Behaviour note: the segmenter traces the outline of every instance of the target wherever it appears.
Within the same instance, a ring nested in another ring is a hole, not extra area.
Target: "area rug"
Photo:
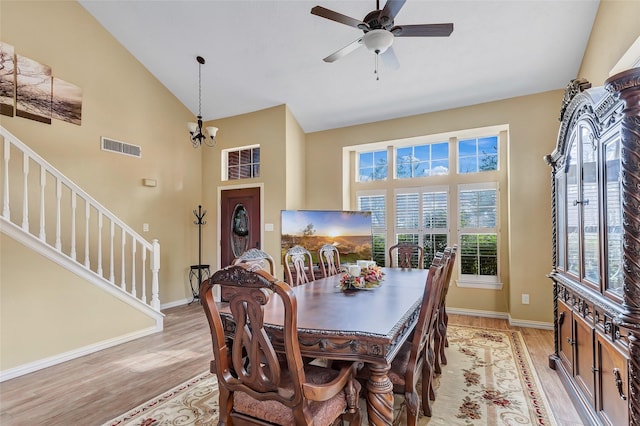
[[[556,425],[554,421],[520,332],[507,330],[497,330],[449,325],[449,346],[446,350],[448,364],[442,367],[442,375],[435,378],[436,400],[432,405],[433,417],[419,416],[419,425]],[[114,419],[103,426],[217,425],[218,413],[218,392],[215,376],[208,373],[203,373]],[[395,401],[395,424],[406,424],[403,398],[399,395]],[[367,424],[365,404],[362,400],[363,424]]]

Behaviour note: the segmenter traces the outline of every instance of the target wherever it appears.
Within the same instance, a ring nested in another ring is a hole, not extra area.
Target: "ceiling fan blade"
[[[331,63],[343,57],[357,49],[362,43],[363,39],[362,36],[351,43],[335,52],[323,59],[323,61]]]
[[[350,17],[320,6],[316,6],[311,9],[311,14],[313,14],[333,21],[357,28],[361,29],[368,28],[367,24],[357,19]]]
[[[453,31],[453,23],[445,23],[441,24],[424,24],[410,25],[394,26],[390,31],[397,37],[438,37],[440,36],[445,37],[450,35]]]
[[[407,0],[387,0],[383,10],[380,12],[379,19],[383,26],[387,23],[389,23],[394,20],[396,16]]]
[[[396,70],[399,69],[400,65],[396,55],[393,49],[393,46],[390,46],[385,52],[381,54],[381,57],[383,62],[385,66],[386,67],[392,70]]]

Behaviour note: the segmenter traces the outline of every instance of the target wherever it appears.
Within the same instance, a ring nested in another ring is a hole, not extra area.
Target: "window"
[[[500,269],[504,268],[499,249],[504,242],[500,234],[500,222],[498,212],[505,208],[506,200],[499,197],[499,183],[509,183],[505,168],[499,166],[506,158],[506,151],[498,149],[508,138],[508,125],[498,125],[479,129],[474,129],[420,136],[394,141],[379,141],[345,150],[349,157],[344,157],[350,168],[344,176],[352,176],[349,193],[358,209],[372,211],[379,220],[373,230],[374,257],[379,265],[387,264],[388,246],[401,242],[410,242],[420,245],[424,251],[424,268],[428,267],[437,253],[454,244],[458,245],[458,259],[455,264],[454,277],[457,286],[498,290],[502,288]],[[613,236],[611,244],[620,244]],[[564,247],[571,250],[569,242]]]
[[[438,175],[444,175],[448,174],[449,168],[449,142],[404,147],[396,149],[396,178],[402,179]]]
[[[372,258],[380,266],[385,265],[386,243],[386,202],[384,192],[362,192],[357,195],[358,211],[370,211],[372,219],[373,248],[372,253]]]
[[[492,136],[490,137],[476,138],[459,140],[458,145],[458,173],[463,174],[488,171],[493,171],[498,170],[498,136]]]
[[[396,220],[395,233],[397,242],[409,242],[421,245],[424,250],[424,267],[430,265],[436,252],[441,252],[446,248],[448,240],[448,188],[419,188],[415,189],[396,189]]]
[[[226,180],[234,180],[252,178],[260,177],[260,146],[255,146],[234,150],[226,151]]]
[[[387,176],[387,150],[380,150],[382,151],[364,152],[359,154],[358,169],[358,181],[362,182],[371,181],[386,180]]]
[[[486,283],[489,288],[495,288],[500,286],[498,275],[498,239],[497,226],[498,220],[497,213],[498,209],[497,184],[493,183],[459,185],[458,209],[460,252],[460,282],[474,285]]]

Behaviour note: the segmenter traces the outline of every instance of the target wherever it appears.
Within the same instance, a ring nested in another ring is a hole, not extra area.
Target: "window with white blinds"
[[[428,268],[436,252],[444,250],[447,246],[449,229],[448,220],[448,188],[422,187],[424,188],[398,189],[395,193],[395,234],[397,242],[411,242],[421,245],[424,249],[424,266]]]
[[[460,282],[464,287],[464,283],[471,284],[475,287],[484,284],[489,288],[499,287],[498,268],[498,193],[497,183],[490,183],[459,185],[458,190],[458,214],[460,250]]]
[[[359,211],[370,211],[372,219],[373,248],[372,253],[373,260],[380,266],[385,266],[386,240],[386,199],[384,191],[363,191],[356,194]]]

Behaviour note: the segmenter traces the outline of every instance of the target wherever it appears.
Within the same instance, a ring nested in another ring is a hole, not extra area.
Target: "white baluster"
[[[89,202],[85,198],[85,259],[84,264],[86,268],[90,268],[89,247],[89,235],[90,213],[90,206]]]
[[[9,168],[10,152],[10,148],[11,144],[8,138],[4,138],[4,183],[3,206],[3,217],[8,220],[10,220],[10,214],[9,191]]]
[[[40,226],[39,237],[41,241],[46,241],[45,220],[45,199],[46,177],[46,171],[45,169],[41,164],[40,169]]]
[[[102,236],[103,220],[103,216],[102,212],[99,212],[98,219],[98,263],[96,273],[102,277],[103,272],[102,263]]]
[[[147,303],[146,292],[146,265],[147,249],[146,249],[143,244],[142,248],[141,259],[142,263],[141,276],[141,290],[142,292],[141,299],[145,304]]]
[[[61,208],[62,186],[62,182],[58,177],[56,180],[56,241],[55,246],[58,251],[61,251],[62,247],[61,238]]]
[[[110,231],[110,249],[109,260],[110,264],[109,281],[113,284],[115,284],[114,263],[114,245],[115,229],[115,225],[113,221],[114,220],[111,220]]]
[[[136,240],[135,240],[132,235],[132,241],[131,274],[131,295],[135,297],[136,297],[137,293],[136,286],[136,252],[137,244]]]
[[[24,179],[23,198],[23,213],[22,228],[25,232],[29,232],[28,206],[28,185],[29,163],[29,158],[27,154],[23,152],[23,175]]]
[[[76,241],[76,215],[77,199],[76,192],[72,190],[71,199],[71,245],[70,256],[73,260],[77,260]]]
[[[125,254],[126,236],[124,228],[122,228],[122,239],[121,246],[122,244],[121,250],[122,248],[121,263],[121,289],[126,291],[125,267]]]
[[[151,306],[155,309],[160,310],[159,289],[158,272],[160,268],[160,246],[158,240],[154,239],[152,242],[152,255],[151,260],[152,282],[152,295]]]

